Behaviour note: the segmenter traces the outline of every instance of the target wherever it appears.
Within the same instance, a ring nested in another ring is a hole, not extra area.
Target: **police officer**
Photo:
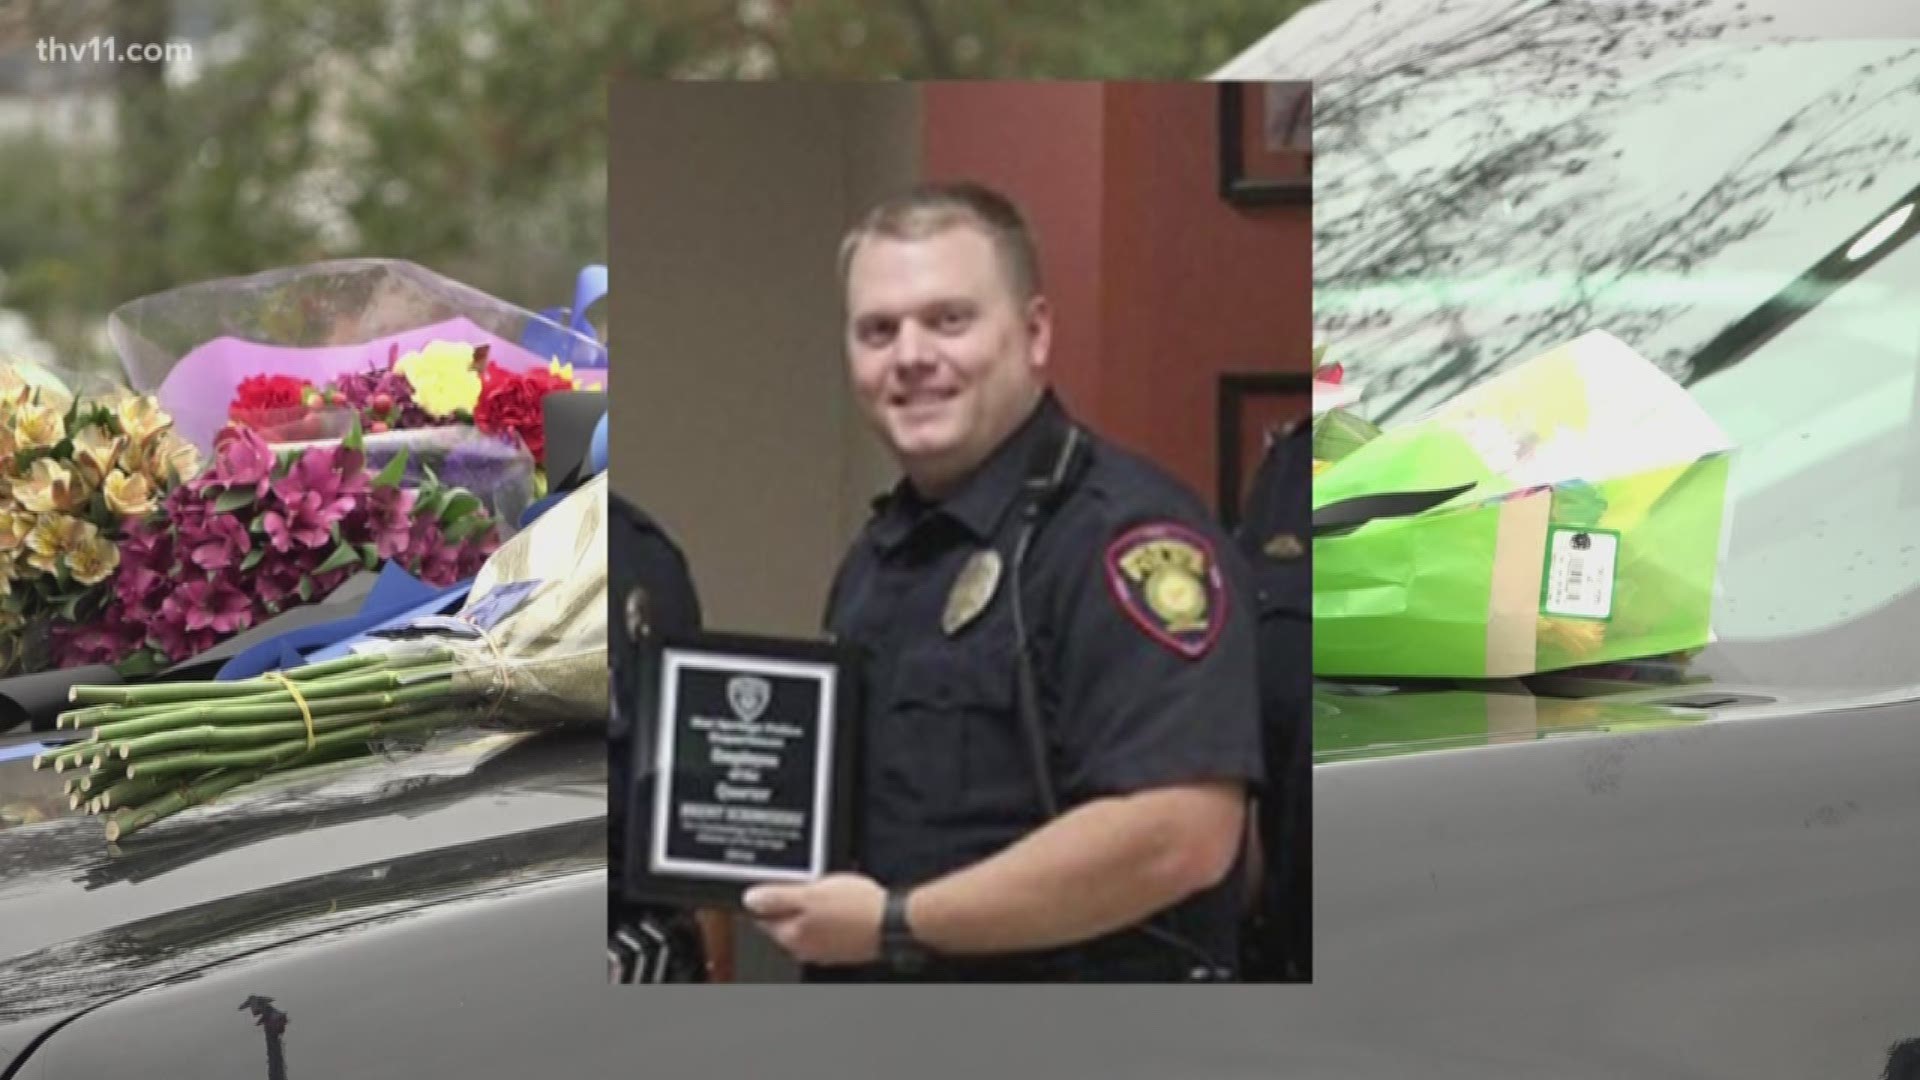
[[[609,730],[610,851],[609,966],[614,981],[703,981],[706,975],[706,954],[698,924],[690,913],[662,905],[626,904],[620,897],[627,824],[626,816],[636,724],[631,709],[637,693],[643,640],[651,635],[689,633],[702,626],[698,599],[683,553],[656,523],[629,500],[609,493],[609,572],[613,606],[610,639],[614,694]]]
[[[1015,206],[984,186],[927,185],[875,208],[841,248],[850,375],[858,402],[904,471],[846,557],[829,598],[828,630],[864,653],[862,869],[806,884],[755,887],[744,902],[769,935],[821,980],[1160,981],[1231,977],[1236,954],[1241,846],[1249,788],[1261,778],[1253,646],[1242,565],[1199,501],[1161,470],[1078,427],[1045,385],[1052,328],[1031,236]]]

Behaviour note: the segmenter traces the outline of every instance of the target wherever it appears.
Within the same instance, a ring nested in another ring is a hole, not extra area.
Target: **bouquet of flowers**
[[[77,626],[87,624],[111,605],[111,582],[121,564],[122,548],[138,522],[199,470],[197,450],[173,431],[170,419],[150,397],[124,394],[104,399],[75,398],[53,379],[29,379],[17,366],[0,366],[0,675],[20,674],[70,662],[67,646]]]
[[[357,414],[365,432],[459,422],[518,436],[539,461],[538,397],[563,380],[568,388],[597,389],[606,386],[606,349],[589,334],[410,264],[392,260],[340,260],[191,285],[132,301],[111,313],[108,330],[132,386],[153,392],[176,419],[179,432],[206,451],[218,429],[236,418],[258,428],[303,421],[308,427],[286,439],[339,438],[350,415]]]
[[[434,481],[414,488],[401,484],[407,457],[398,455],[376,474],[370,470],[357,426],[340,442],[277,454],[257,432],[238,424],[221,430],[209,469],[167,493],[156,512],[132,522],[121,545],[109,595],[99,616],[54,632],[61,664],[112,663],[129,675],[154,671],[205,651],[219,641],[293,606],[325,596],[354,572],[393,560],[429,584],[444,586],[471,576],[498,544],[494,521],[472,493]]]
[[[1327,463],[1314,474],[1314,645],[1316,674],[1354,677],[1503,677],[1687,651],[1711,641],[1709,617],[1721,546],[1731,443],[1685,390],[1611,334],[1595,331],[1468,390],[1421,419],[1383,431],[1329,412],[1315,432],[1315,457]]]
[[[189,807],[214,801],[249,785],[324,763],[381,759],[403,744],[421,748],[431,739],[472,738],[474,728],[498,725],[541,728],[570,723],[605,724],[609,702],[607,663],[606,484],[604,474],[583,486],[494,553],[477,575],[474,590],[456,617],[428,619],[363,643],[347,656],[245,681],[172,683],[127,687],[75,687],[69,697],[81,707],[61,715],[58,726],[86,732],[82,739],[36,757],[33,767],[75,772],[66,784],[71,804],[105,816],[107,839],[115,842]]]
[[[553,360],[547,369],[515,371],[487,361],[490,346],[435,339],[418,350],[401,355],[398,345],[390,345],[383,361],[338,374],[321,387],[292,375],[257,375],[241,380],[228,410],[229,420],[253,427],[274,442],[326,436],[327,429],[355,417],[368,434],[468,424],[488,434],[523,444],[537,462],[544,463],[545,439],[540,399],[550,392],[576,389],[573,367]]]

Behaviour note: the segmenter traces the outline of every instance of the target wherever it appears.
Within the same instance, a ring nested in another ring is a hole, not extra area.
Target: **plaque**
[[[634,741],[633,789],[629,794],[624,893],[629,901],[736,907],[744,890],[754,884],[806,882],[851,866],[857,684],[849,650],[823,642],[740,635],[702,634],[661,637],[644,646],[635,716],[641,720]]]

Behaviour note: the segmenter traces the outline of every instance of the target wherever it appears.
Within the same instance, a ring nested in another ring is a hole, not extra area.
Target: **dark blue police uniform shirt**
[[[989,857],[1046,822],[1016,707],[1015,635],[1009,596],[1027,478],[1037,457],[1049,461],[1069,418],[1052,394],[963,486],[937,504],[921,500],[904,480],[875,503],[876,513],[840,568],[829,602],[826,629],[861,652],[864,663],[862,869],[888,887],[914,886]],[[1246,569],[1201,502],[1158,467],[1091,435],[1083,446],[1086,467],[1043,523],[1025,562],[1023,595],[1054,785],[1062,812],[1090,800],[1194,781],[1261,779],[1253,625]],[[1235,951],[1240,873],[1176,906],[1157,920],[1227,963]],[[941,627],[950,592],[969,558],[990,546],[1005,566],[991,600],[972,621],[950,634]],[[1043,955],[1078,973],[1099,956],[1165,956],[1168,946],[1126,931],[1080,947]],[[955,977],[1021,977],[1005,964],[954,962],[945,967]],[[1146,570],[1169,561],[1184,568],[1157,580]],[[1195,615],[1197,585],[1206,610]]]

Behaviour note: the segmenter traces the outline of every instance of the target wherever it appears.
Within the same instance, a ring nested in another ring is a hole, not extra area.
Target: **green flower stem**
[[[139,806],[112,814],[105,825],[106,840],[110,843],[123,839],[163,818],[212,799],[263,774],[267,770],[258,769],[219,774],[172,790]]]
[[[116,759],[150,759],[157,754],[195,748],[224,749],[245,748],[297,739],[304,744],[306,729],[303,719],[285,722],[244,725],[205,725],[161,731],[111,743]],[[315,716],[313,727],[316,735],[370,721],[394,719],[418,713],[411,702],[395,701],[392,695],[383,695],[382,700],[370,707],[334,715]]]
[[[114,808],[136,807],[164,793],[168,788],[162,781],[122,779],[103,790],[94,800],[99,812]]]
[[[303,683],[296,680],[302,697],[310,701],[353,694],[402,688],[445,676],[455,668],[453,664],[442,661],[437,663],[390,667],[369,673],[352,673],[334,678]],[[216,702],[193,701],[108,706],[102,707],[113,711],[93,714],[96,724],[162,714],[195,714],[211,709],[229,709],[264,703],[287,703],[293,701],[288,691],[278,683],[270,683],[248,695],[223,699]]]
[[[107,786],[124,777],[125,766],[119,759],[109,756],[101,765],[91,768],[72,781],[75,791],[85,794],[96,795]]]
[[[257,678],[225,682],[205,681],[108,686],[84,685],[72,687],[69,692],[70,701],[77,704],[153,704],[183,702],[203,702],[211,698],[234,697],[278,689],[278,682]],[[336,676],[344,672],[353,672],[389,663],[396,658],[386,654],[357,654],[352,656],[290,669],[285,673],[290,680],[301,683]],[[405,658],[409,662],[424,662],[429,654]],[[451,658],[449,653],[438,658],[442,661]]]
[[[111,705],[100,705],[84,709],[62,712],[56,718],[56,729],[71,727],[81,727],[100,718],[110,718],[119,707]]]
[[[251,704],[182,709],[100,725],[94,728],[92,737],[95,742],[115,741],[166,731],[196,728],[212,724],[247,724],[280,721],[303,721],[303,713],[298,703],[283,694],[277,700]],[[308,712],[317,720],[322,717],[385,707],[396,704],[440,700],[450,696],[451,678],[443,675],[432,680],[384,692],[306,698]]]
[[[347,732],[334,733],[327,743],[306,751],[304,739],[299,742],[300,750],[278,765],[265,765],[208,772],[190,783],[169,789],[164,783],[153,783],[144,793],[157,789],[163,794],[141,800],[143,804],[111,814],[105,826],[108,843],[116,842],[173,814],[214,799],[234,789],[270,776],[294,772],[326,762],[371,755],[365,740],[381,734],[424,732],[456,723],[464,716],[460,710],[441,709],[389,724],[369,724],[353,738],[346,738]],[[118,806],[121,801],[115,793],[102,798]]]
[[[48,760],[54,772],[60,773],[72,768],[78,768],[99,749],[82,744],[82,748],[77,748],[56,752]],[[34,763],[36,768],[40,767],[40,757],[37,756]]]
[[[363,743],[380,735],[425,731],[449,722],[449,717],[459,713],[448,710],[435,711],[394,720],[373,720],[334,730],[318,736],[310,750],[304,737],[247,749],[233,750],[196,750],[163,755],[130,764],[128,774],[132,778],[155,778],[208,769],[243,769],[281,765],[310,753],[317,753]]]
[[[128,687],[90,688],[119,691],[130,696],[128,701],[64,713],[56,722],[60,727],[78,727],[157,715],[198,714],[208,709],[274,702],[291,702],[289,692],[277,681],[259,679],[233,683],[199,682]],[[392,658],[373,657],[359,664],[359,668],[326,678],[293,678],[303,697],[309,700],[404,687],[453,669],[449,650],[435,650],[429,654],[408,657],[402,662],[389,662]],[[245,688],[245,693],[230,692],[231,687]]]

